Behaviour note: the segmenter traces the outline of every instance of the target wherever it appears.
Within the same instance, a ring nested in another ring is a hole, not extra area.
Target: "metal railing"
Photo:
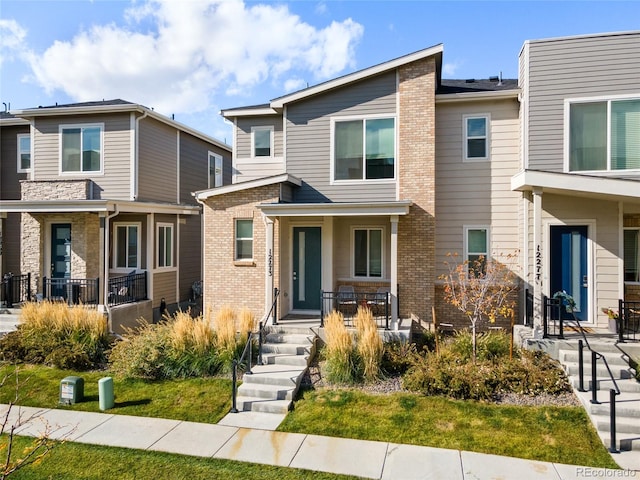
[[[534,322],[534,300],[533,293],[529,289],[525,289],[525,313],[524,324],[529,327],[533,326]]]
[[[639,339],[640,331],[640,301],[631,301],[619,300],[618,316],[617,323],[618,341],[623,342],[630,340],[635,341]]]
[[[70,305],[82,304],[91,305],[97,305],[99,300],[99,278],[91,279],[53,278],[43,277],[43,299],[51,301],[63,301]]]
[[[333,310],[335,310],[343,314],[344,320],[346,326],[354,326],[353,322],[359,306],[370,307],[378,328],[389,329],[391,310],[391,294],[387,292],[329,292],[321,291],[321,327],[324,326],[324,317]]]
[[[31,300],[31,273],[16,275],[14,275],[10,272],[2,276],[2,287],[0,290],[0,303],[9,308],[16,304]]]
[[[109,283],[107,302],[109,306],[114,306],[141,301],[147,299],[147,271],[139,273],[132,273],[120,277],[110,278]]]
[[[567,319],[563,319],[562,311],[563,307],[563,302],[561,298],[551,298],[543,295],[542,299],[543,317],[543,338],[548,338],[554,336],[560,339],[564,339],[564,323]]]

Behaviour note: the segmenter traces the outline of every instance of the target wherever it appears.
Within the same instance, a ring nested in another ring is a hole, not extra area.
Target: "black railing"
[[[563,318],[562,311],[564,307],[563,302],[561,298],[550,298],[544,295],[542,299],[543,315],[543,338],[556,337],[560,339],[564,339],[564,324],[565,320]]]
[[[63,301],[70,305],[78,304],[97,305],[99,298],[99,279],[49,278],[44,277],[43,280],[43,299],[51,301]]]
[[[335,310],[342,313],[346,326],[354,326],[353,322],[359,306],[368,307],[371,311],[378,327],[379,328],[389,329],[391,310],[391,294],[388,292],[371,292],[367,293],[357,292],[347,292],[343,291],[335,292],[329,292],[321,291],[321,327],[324,323],[324,316]]]
[[[640,301],[631,301],[619,300],[618,316],[617,323],[618,340],[622,342],[630,340],[635,341],[639,339],[640,331]]]
[[[3,275],[2,280],[2,287],[0,290],[0,303],[8,308],[12,308],[14,304],[17,304],[31,300],[31,274],[14,275],[9,273]]]
[[[524,324],[529,327],[533,326],[534,322],[534,300],[533,293],[529,289],[525,289],[525,313]]]
[[[139,273],[131,273],[127,275],[109,279],[108,295],[107,302],[109,306],[114,306],[141,301],[147,299],[147,271]]]

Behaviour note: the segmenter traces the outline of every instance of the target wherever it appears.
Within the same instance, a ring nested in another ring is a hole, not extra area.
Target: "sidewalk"
[[[636,472],[600,469],[535,461],[470,452],[409,445],[242,428],[228,425],[204,424],[174,420],[52,409],[45,409],[15,406],[11,412],[9,424],[15,424],[19,414],[24,424],[16,433],[33,437],[42,434],[47,424],[50,428],[50,438],[90,444],[158,451],[194,456],[209,457],[351,475],[374,479],[445,479],[449,480],[517,478],[521,480],[546,479],[563,480],[587,478],[635,477]],[[7,405],[0,405],[0,416],[6,413]]]

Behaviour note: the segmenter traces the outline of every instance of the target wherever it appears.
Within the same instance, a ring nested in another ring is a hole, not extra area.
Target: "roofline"
[[[36,117],[89,114],[94,113],[104,114],[107,113],[117,113],[132,112],[145,113],[150,117],[187,133],[202,140],[215,145],[230,152],[232,148],[231,146],[177,121],[171,119],[148,108],[139,104],[130,103],[126,104],[65,107],[64,106],[47,108],[36,108],[16,110],[10,111],[14,115],[25,119]]]
[[[31,123],[27,120],[22,118],[3,118],[1,119],[0,120],[0,125],[7,126],[25,125],[29,125]]]
[[[402,201],[382,202],[345,202],[323,203],[291,203],[269,204],[260,204],[256,207],[261,210],[266,216],[367,216],[394,215],[407,215],[413,202],[409,200]]]
[[[107,200],[2,200],[0,204],[0,213],[22,212],[37,213],[48,213],[59,212],[107,213],[111,212],[130,213],[159,213],[189,215],[196,215],[200,213],[200,207],[196,205],[174,205],[161,203]]]
[[[617,36],[632,35],[636,35],[640,34],[640,30],[631,30],[627,31],[623,31],[605,32],[599,33],[581,34],[566,36],[552,37],[548,38],[534,39],[527,40],[523,43],[539,43],[559,41],[570,40],[574,39]]]
[[[286,173],[273,176],[256,179],[215,188],[193,192],[192,194],[198,201],[202,201],[212,197],[240,191],[280,183],[290,183],[298,187],[302,185],[302,181],[298,178],[292,175]]]
[[[344,85],[350,83],[397,68],[400,66],[443,52],[443,43],[430,47],[426,48],[371,67],[348,74],[343,76],[297,92],[276,98],[269,103],[273,109],[283,108],[285,104],[324,92]]]
[[[436,103],[448,103],[470,101],[495,100],[517,98],[521,92],[520,88],[497,91],[467,92],[447,94],[436,94]]]
[[[239,108],[224,109],[220,111],[221,115],[226,118],[232,118],[240,116],[254,116],[273,115],[281,113],[273,108],[264,108],[266,107],[255,108],[249,107],[245,108],[241,107]]]

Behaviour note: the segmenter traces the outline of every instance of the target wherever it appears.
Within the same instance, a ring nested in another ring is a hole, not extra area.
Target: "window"
[[[140,268],[140,224],[124,224],[114,223],[115,235],[115,268],[121,268],[125,269]]]
[[[249,260],[253,259],[253,219],[236,219],[236,223],[235,236],[236,240],[235,242],[236,246],[235,257],[236,260]]]
[[[489,135],[488,131],[489,121],[489,115],[481,115],[479,116],[464,116],[464,133],[465,137],[464,150],[464,160],[470,161],[485,160],[489,160]]]
[[[485,227],[465,227],[465,260],[468,261],[469,271],[470,271],[479,265],[481,271],[484,272],[484,265],[489,255],[488,247],[489,245],[489,229]]]
[[[84,126],[60,126],[61,140],[61,171],[66,173],[83,172],[101,172],[102,142],[102,133],[103,127],[100,125],[86,125]]]
[[[273,132],[273,127],[269,126],[265,127],[252,127],[252,151],[254,157],[268,157],[272,156]]]
[[[17,151],[17,172],[25,172],[31,169],[31,139],[30,134],[18,134],[17,137],[17,142],[18,146]]]
[[[208,163],[209,174],[208,177],[208,187],[210,188],[219,187],[223,185],[223,158],[219,155],[209,152]]]
[[[624,281],[629,282],[640,282],[640,229],[625,229],[624,232]]]
[[[334,121],[333,136],[334,146],[333,150],[334,160],[334,180],[394,179],[395,149],[395,118],[373,118],[371,119],[341,120]]]
[[[569,171],[610,171],[636,169],[640,169],[640,99],[627,99],[623,100],[606,100],[594,102],[569,103]]]
[[[355,277],[374,277],[378,278],[382,277],[383,251],[382,239],[383,237],[381,228],[358,228],[353,231],[354,246],[353,251],[354,264],[353,262],[353,271]]]
[[[157,267],[160,268],[173,266],[173,224],[157,223]]]

